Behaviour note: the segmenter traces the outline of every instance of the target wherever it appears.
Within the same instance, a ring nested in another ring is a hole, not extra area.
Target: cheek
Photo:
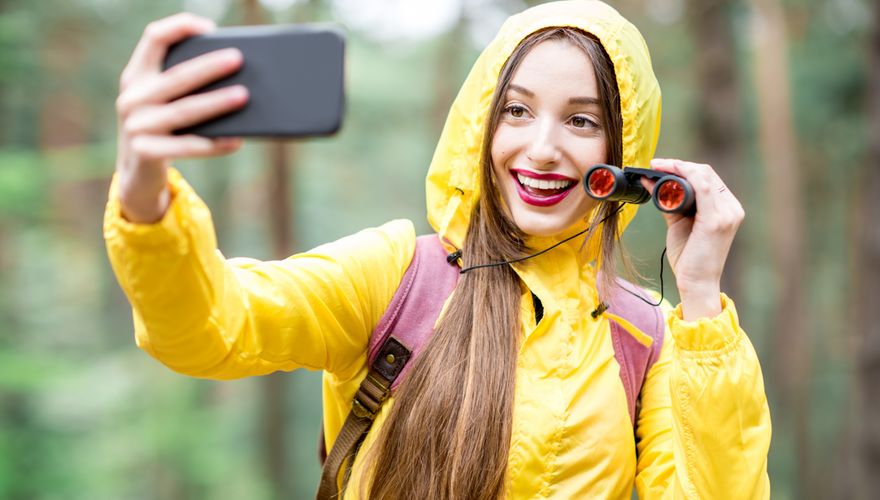
[[[608,158],[605,140],[601,141],[596,141],[584,148],[579,156],[583,161],[578,166],[578,170],[582,178],[591,167],[596,164],[608,162]]]
[[[491,147],[490,152],[493,168],[497,171],[498,169],[503,167],[504,161],[505,155],[506,157],[505,149],[501,143],[497,140],[493,140]]]
[[[504,124],[500,124],[494,134],[490,148],[491,159],[496,170],[505,170],[507,162],[513,150],[513,143],[514,137],[509,128],[504,126]]]
[[[596,163],[607,163],[609,159],[608,148],[608,144],[603,134],[601,138],[597,143],[595,149],[595,153],[597,157],[602,159]]]
[[[508,186],[506,182],[509,174],[506,168],[503,154],[496,155],[493,150],[491,171],[494,181],[502,196],[506,196],[506,190]]]

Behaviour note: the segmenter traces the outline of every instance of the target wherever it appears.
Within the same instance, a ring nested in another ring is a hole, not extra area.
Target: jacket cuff
[[[738,316],[733,301],[723,293],[720,295],[722,311],[713,318],[701,318],[695,321],[687,321],[683,319],[682,307],[680,303],[668,317],[668,326],[678,349],[685,351],[704,352],[721,350],[729,347],[736,343],[742,334],[738,320]]]
[[[105,241],[123,243],[125,247],[157,249],[161,248],[174,249],[174,253],[185,254],[189,249],[189,240],[187,236],[185,217],[180,216],[187,213],[193,198],[198,196],[177,170],[170,168],[168,174],[168,180],[171,199],[169,206],[162,219],[154,223],[136,223],[128,221],[123,217],[118,192],[118,175],[114,174],[111,184],[103,222],[103,230]]]

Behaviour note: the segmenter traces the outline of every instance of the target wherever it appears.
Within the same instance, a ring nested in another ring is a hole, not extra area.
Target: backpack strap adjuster
[[[384,402],[389,397],[392,384],[400,374],[411,356],[411,351],[392,336],[383,345],[375,359],[367,375],[361,384],[352,402],[352,412],[357,418],[373,420]]]
[[[352,401],[352,413],[358,418],[363,419],[374,420],[376,415],[384,402],[388,397],[390,393],[390,382],[381,376],[377,376],[376,372],[371,370],[361,384]]]
[[[368,409],[366,405],[360,401],[358,397],[360,394],[355,396],[352,402],[352,406],[351,410],[354,415],[358,418],[363,419],[374,420],[377,413],[378,408],[372,411]]]

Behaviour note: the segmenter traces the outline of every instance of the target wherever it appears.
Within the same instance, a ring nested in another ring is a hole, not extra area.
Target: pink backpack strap
[[[622,279],[617,279],[608,299],[608,311],[625,319],[641,331],[652,338],[653,342],[650,347],[646,347],[614,320],[610,320],[611,334],[615,357],[620,367],[620,377],[626,393],[631,422],[635,425],[638,411],[640,391],[647,373],[659,357],[663,345],[665,330],[665,322],[663,313],[660,307],[650,305],[654,300],[642,289]],[[634,294],[642,297],[645,301],[638,299]]]
[[[392,337],[410,352],[408,361],[391,385],[392,392],[406,376],[413,361],[420,352],[432,334],[436,322],[440,315],[443,306],[457,284],[460,269],[456,263],[447,261],[447,253],[437,234],[418,236],[413,258],[396,293],[373,332],[370,339],[368,354],[368,366],[372,366],[388,340]]]
[[[319,451],[323,467],[321,481],[316,496],[318,500],[337,499],[343,495],[353,461],[376,416],[386,399],[390,396],[430,337],[445,302],[452,292],[459,278],[459,268],[453,259],[447,260],[447,255],[437,234],[418,237],[413,257],[398,288],[371,336],[368,349],[368,374],[361,383],[352,401],[352,407],[329,453],[325,450],[322,429]],[[344,472],[342,479],[342,492],[339,489],[340,472]]]

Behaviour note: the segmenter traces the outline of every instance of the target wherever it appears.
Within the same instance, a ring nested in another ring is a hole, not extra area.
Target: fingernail
[[[234,106],[241,106],[248,101],[249,95],[247,88],[242,85],[235,85],[226,88],[223,94],[229,103]]]
[[[241,144],[242,140],[240,137],[225,137],[217,139],[218,146],[225,148],[233,148],[237,147]]]
[[[243,58],[243,54],[238,48],[232,47],[230,48],[223,49],[219,52],[222,58],[225,62],[240,62]]]
[[[247,88],[243,85],[237,84],[239,85],[234,85],[229,87],[226,91],[230,97],[237,99],[245,98],[248,96],[248,92]]]

